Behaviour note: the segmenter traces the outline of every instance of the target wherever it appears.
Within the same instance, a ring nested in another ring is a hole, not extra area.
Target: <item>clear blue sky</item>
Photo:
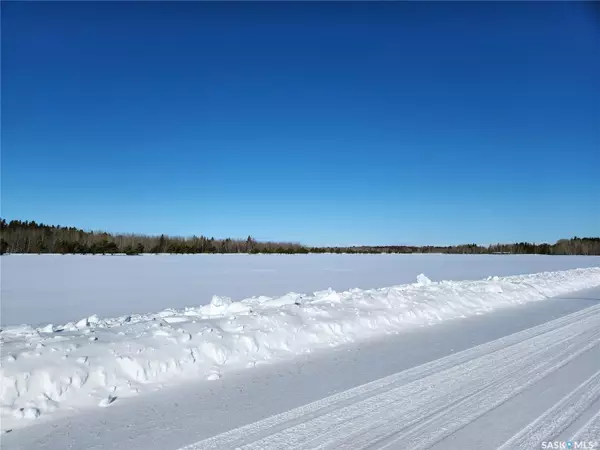
[[[592,3],[259,3],[78,2],[2,3],[2,216],[109,231],[243,237],[299,241],[310,245],[491,243],[520,240],[553,241],[564,236],[600,235],[600,8]]]

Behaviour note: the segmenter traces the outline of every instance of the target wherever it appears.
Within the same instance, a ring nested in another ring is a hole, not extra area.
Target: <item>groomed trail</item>
[[[452,435],[462,430],[470,430],[480,436],[486,435],[484,429],[478,422],[484,422],[487,416],[503,408],[508,413],[518,413],[518,405],[534,392],[544,388],[550,389],[563,373],[578,367],[577,377],[543,414],[532,416],[526,426],[516,432],[499,447],[506,450],[541,448],[542,442],[556,440],[565,432],[568,440],[594,441],[599,439],[600,421],[600,305],[596,305],[544,324],[360,386],[252,424],[239,428],[182,448],[182,450],[199,450],[219,448],[274,449],[290,448],[299,449],[430,448],[436,444],[451,448]],[[590,419],[580,426],[575,423],[590,414]]]

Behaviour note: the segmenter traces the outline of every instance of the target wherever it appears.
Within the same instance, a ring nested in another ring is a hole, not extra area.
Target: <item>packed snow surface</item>
[[[433,281],[481,279],[490,276],[506,276],[600,266],[600,256],[496,255],[444,255],[440,254],[372,255],[259,255],[231,254],[226,255],[153,255],[131,256],[73,255],[4,255],[0,257],[2,302],[0,321],[2,325],[63,323],[96,314],[101,317],[113,317],[128,314],[209,304],[214,294],[230,297],[237,300],[260,294],[276,298],[288,292],[312,292],[329,288],[340,291],[356,288],[364,289],[410,283],[423,272]]]
[[[472,449],[527,450],[545,448],[600,448],[600,372],[598,364],[600,360],[600,307],[597,303],[585,309],[558,319],[358,386],[281,413],[185,446],[178,450],[205,450],[221,448],[272,449],[292,448],[297,449]],[[559,446],[549,447],[548,442],[556,442]]]
[[[389,333],[399,332],[416,326],[428,326],[446,320],[484,313],[502,307],[540,300],[600,285],[600,267],[505,277],[491,277],[476,281],[448,281],[434,282],[424,275],[418,275],[416,283],[370,290],[356,289],[340,292],[330,289],[307,294],[290,293],[279,297],[254,297],[236,302],[227,297],[214,296],[210,304],[178,310],[170,309],[150,314],[134,314],[113,318],[104,318],[94,315],[64,324],[47,324],[37,327],[27,325],[6,327],[0,333],[3,348],[0,399],[3,429],[25,426],[38,417],[48,417],[66,410],[92,406],[108,407],[115,402],[167,383],[198,379],[215,380],[230,371],[288,358],[315,350]]]

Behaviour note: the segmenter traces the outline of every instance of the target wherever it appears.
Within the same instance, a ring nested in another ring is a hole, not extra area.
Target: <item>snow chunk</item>
[[[432,284],[432,282],[428,277],[423,274],[419,274],[417,277],[417,284],[420,285],[424,286]]]
[[[106,322],[102,320],[96,315],[95,314],[86,318],[82,319],[75,324],[75,328],[79,329],[83,329],[89,327],[101,327],[106,326]]]
[[[200,308],[202,313],[207,316],[215,316],[224,315],[229,307],[232,303],[231,298],[221,296],[213,295],[210,304],[204,307]]]
[[[49,324],[43,327],[38,329],[38,332],[48,333],[52,333],[54,332],[54,328],[52,324]]]
[[[208,381],[212,381],[217,380],[221,378],[221,374],[218,369],[214,368],[207,374],[206,378]]]
[[[109,395],[108,397],[103,399],[99,402],[99,406],[102,407],[106,407],[113,403],[117,398],[118,397],[114,396]]]
[[[36,408],[32,407],[27,407],[23,408],[15,409],[12,416],[18,419],[34,419],[38,418],[41,414],[40,410]]]
[[[199,308],[199,315],[208,317],[223,316],[250,312],[250,306],[242,303],[243,302],[232,302],[231,298],[214,295],[210,304]]]

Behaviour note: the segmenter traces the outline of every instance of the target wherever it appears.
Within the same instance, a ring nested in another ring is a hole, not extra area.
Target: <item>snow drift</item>
[[[101,318],[95,315],[62,325],[47,325],[36,329],[27,325],[5,328],[0,333],[2,345],[0,399],[2,427],[7,429],[32,423],[27,419],[50,417],[62,411],[95,405],[106,407],[119,400],[158,387],[163,383],[202,379],[213,380],[220,378],[225,372],[290,357],[318,349],[403,330],[416,326],[427,326],[446,320],[484,313],[502,307],[540,300],[600,285],[600,267],[506,277],[492,277],[477,281],[452,281],[432,282],[424,275],[419,275],[417,283],[370,290],[353,289],[345,292],[321,291],[309,295],[292,293],[276,298],[255,296],[235,303],[228,298],[215,296],[209,305],[113,318]]]

